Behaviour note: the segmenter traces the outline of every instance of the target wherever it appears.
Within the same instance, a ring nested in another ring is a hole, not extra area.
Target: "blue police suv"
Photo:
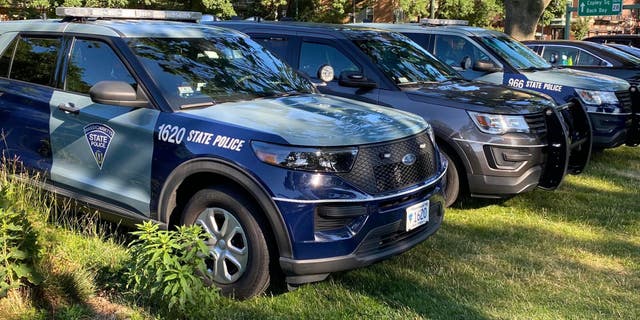
[[[444,205],[442,180],[447,164],[436,148],[432,128],[419,116],[370,104],[317,94],[312,85],[242,33],[219,28],[175,21],[128,19],[133,17],[199,19],[194,13],[80,8],[57,8],[62,20],[0,22],[0,125],[4,140],[0,146],[4,158],[18,161],[26,172],[38,172],[46,176],[46,188],[90,205],[125,221],[151,220],[168,227],[175,224],[199,224],[209,235],[207,264],[212,277],[223,293],[243,299],[261,293],[270,284],[272,275],[283,272],[288,283],[295,284],[322,280],[331,272],[368,265],[410,249],[433,234],[441,225]]]

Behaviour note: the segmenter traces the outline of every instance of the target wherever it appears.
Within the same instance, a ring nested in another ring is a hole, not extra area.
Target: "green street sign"
[[[578,9],[578,16],[596,16],[613,15],[619,15],[622,8],[622,0],[579,0]]]

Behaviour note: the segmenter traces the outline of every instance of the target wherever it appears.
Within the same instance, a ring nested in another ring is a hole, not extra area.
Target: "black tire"
[[[445,195],[445,206],[449,207],[455,203],[458,199],[460,195],[460,173],[455,161],[447,154],[447,152],[441,149],[442,154],[443,154],[448,162],[448,166],[446,174],[446,186],[444,191]]]
[[[249,199],[241,193],[231,188],[225,187],[212,187],[198,191],[191,197],[184,209],[181,222],[185,225],[191,225],[197,222],[203,226],[202,220],[198,221],[199,217],[213,216],[207,223],[211,226],[222,225],[218,231],[224,230],[224,224],[237,226],[239,224],[241,231],[230,231],[234,234],[226,241],[216,241],[216,235],[211,231],[212,240],[207,243],[211,250],[226,250],[226,253],[221,253],[223,257],[221,264],[224,264],[224,274],[230,274],[235,271],[232,278],[228,278],[221,282],[214,279],[214,284],[219,287],[223,295],[233,297],[237,299],[246,299],[261,294],[269,287],[270,279],[270,256],[267,241],[269,229],[265,220]],[[215,277],[216,273],[215,259],[213,257],[206,262]],[[235,248],[247,249],[246,255],[231,251],[233,244]],[[245,261],[245,269],[231,262],[232,257],[234,262]],[[219,240],[225,240],[221,231]],[[235,259],[234,253],[241,258]],[[234,220],[228,214],[233,215]]]

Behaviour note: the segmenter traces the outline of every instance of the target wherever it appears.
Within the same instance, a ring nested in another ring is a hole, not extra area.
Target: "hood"
[[[430,103],[479,112],[502,114],[526,114],[542,112],[546,107],[555,107],[554,102],[548,98],[538,94],[510,88],[504,86],[491,84],[482,82],[464,81],[450,81],[442,83],[422,84],[418,87],[404,87],[402,88],[412,100]]]
[[[276,98],[268,98],[220,104],[206,108],[180,111],[189,114],[215,120],[252,130],[277,135],[293,145],[322,147],[360,145],[388,141],[413,135],[425,130],[429,125],[420,117],[410,113],[344,98],[314,94]]]
[[[565,68],[567,69],[553,69],[537,71],[521,71],[521,73],[531,80],[583,89],[603,91],[625,91],[629,89],[629,83],[626,81],[615,77],[579,70]]]

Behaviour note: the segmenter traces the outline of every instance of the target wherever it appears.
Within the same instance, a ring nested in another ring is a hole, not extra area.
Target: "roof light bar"
[[[434,26],[455,25],[467,25],[469,24],[467,20],[442,19],[429,19],[425,18],[420,20],[420,24],[425,25]]]
[[[58,7],[56,10],[56,14],[61,17],[94,18],[134,19],[174,20],[188,20],[192,21],[201,19],[202,13],[198,12],[182,11],[143,10],[137,9],[100,8],[70,7]]]

